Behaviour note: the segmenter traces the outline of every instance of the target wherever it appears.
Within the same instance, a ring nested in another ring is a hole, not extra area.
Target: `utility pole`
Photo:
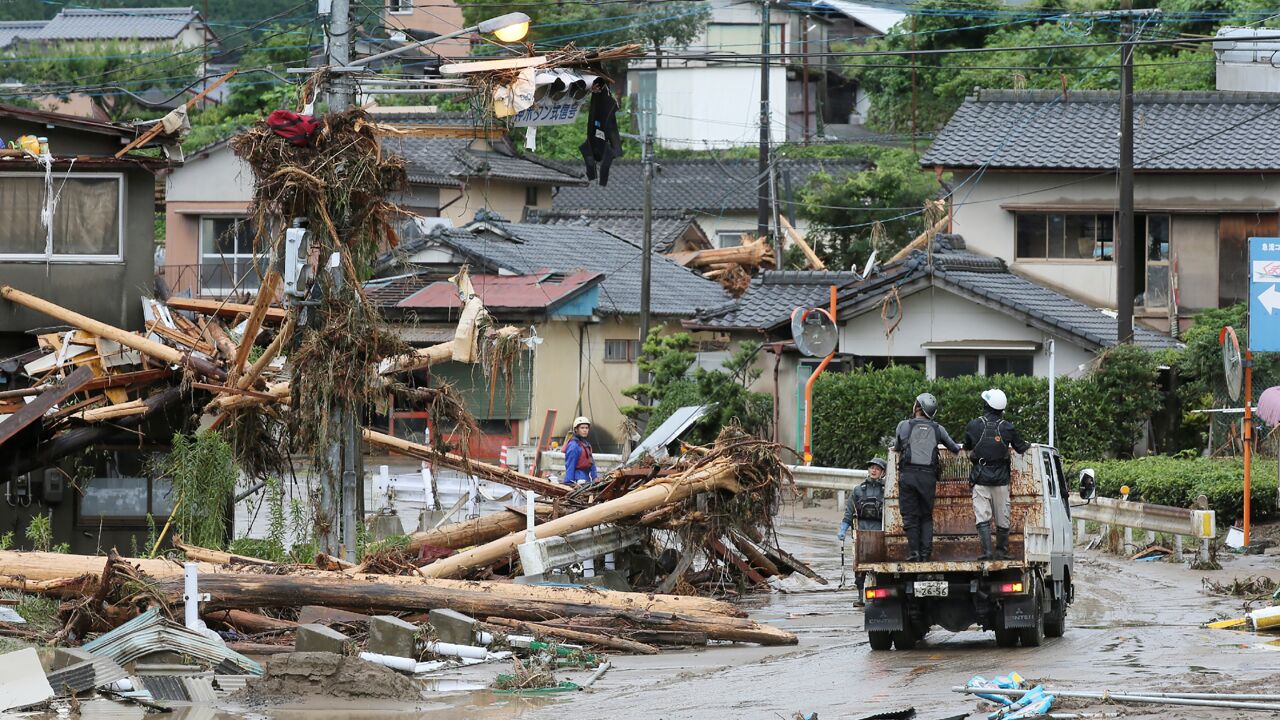
[[[329,445],[321,497],[321,513],[329,524],[322,538],[322,549],[328,554],[337,556],[340,548],[347,562],[355,562],[358,548],[357,531],[359,521],[358,504],[360,499],[358,466],[360,447],[357,424],[358,408],[339,405],[330,408]],[[349,0],[332,0],[329,27],[328,64],[332,67],[348,67],[351,56],[351,29]],[[355,98],[351,75],[338,71],[333,77],[329,95],[329,112],[340,112],[351,106]],[[342,267],[339,263],[334,272],[330,293],[337,292],[344,277]]]
[[[810,117],[809,76],[809,50],[808,35],[810,15],[802,15],[801,22],[802,44],[801,48],[802,60],[802,99],[803,144],[808,145],[810,141],[810,134],[809,121]]]
[[[640,311],[640,341],[642,346],[647,339],[651,324],[650,306],[651,296],[652,226],[654,159],[653,135],[651,127],[643,127],[643,145],[642,156],[644,184],[643,223]],[[641,381],[645,381],[643,370]]]
[[[1118,226],[1115,237],[1114,264],[1116,273],[1117,311],[1117,342],[1122,343],[1131,342],[1133,335],[1134,275],[1135,249],[1133,142],[1133,26],[1130,0],[1122,0],[1123,16],[1121,30],[1125,42],[1121,47],[1119,179]]]
[[[770,84],[769,80],[770,62],[770,0],[761,0],[761,49],[760,128],[758,160],[758,200],[757,235],[764,238],[769,234],[770,214],[770,181],[769,177],[770,157],[770,125],[769,96]]]

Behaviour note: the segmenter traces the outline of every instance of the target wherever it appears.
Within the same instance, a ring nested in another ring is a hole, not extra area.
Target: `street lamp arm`
[[[378,60],[399,55],[421,47],[479,32],[489,34],[496,33],[507,28],[524,25],[526,29],[530,19],[525,13],[513,12],[483,21],[475,25],[452,32],[415,42],[387,51],[349,62],[348,67],[355,67],[364,66]]]

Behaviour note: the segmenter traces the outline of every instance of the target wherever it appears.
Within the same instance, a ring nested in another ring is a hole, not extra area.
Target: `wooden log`
[[[582,593],[591,597],[587,604],[529,597],[513,600],[510,594],[525,594],[531,589],[544,591],[573,590],[568,588],[522,586],[496,583],[457,583],[453,588],[437,583],[404,584],[354,581],[329,574],[323,577],[234,573],[215,573],[201,577],[201,591],[209,593],[212,599],[205,606],[211,610],[234,608],[295,607],[301,604],[310,603],[382,612],[426,611],[437,608],[450,608],[481,619],[492,616],[538,621],[551,618],[574,616],[620,617],[640,625],[680,631],[705,632],[709,638],[772,645],[788,645],[797,643],[796,635],[748,619],[710,615],[690,615],[626,610],[605,602],[593,593]],[[156,580],[148,589],[171,602],[179,604],[183,591],[183,579],[178,576]],[[600,593],[601,596],[638,596],[643,600],[649,597],[633,593]]]
[[[449,341],[388,359],[387,364],[381,371],[382,374],[389,374],[420,369],[433,366],[453,359],[454,349],[454,341]]]
[[[768,576],[782,576],[781,572],[774,562],[768,559],[758,546],[743,534],[730,529],[730,539],[735,547],[747,557],[753,565],[761,570]]]
[[[676,253],[669,256],[678,263],[693,268],[703,268],[718,264],[739,264],[757,268],[772,256],[772,249],[764,239],[759,239],[753,242],[745,242],[741,245],[733,247],[694,251],[686,253]]]
[[[715,538],[707,538],[706,545],[715,554],[726,560],[744,574],[748,579],[757,584],[764,584],[768,581],[738,555],[730,550],[719,540]]]
[[[243,376],[236,381],[236,387],[243,389],[248,389],[252,387],[267,367],[277,356],[292,333],[295,325],[296,315],[290,315],[266,349]]]
[[[779,221],[787,235],[802,251],[812,269],[820,271],[826,270],[826,266],[801,234],[791,224],[787,219],[785,215],[779,215]]]
[[[114,341],[150,357],[168,364],[187,366],[199,374],[218,380],[225,378],[224,371],[203,358],[199,358],[141,336],[90,318],[6,285],[0,287],[0,297],[45,314],[81,329]]]
[[[102,422],[145,413],[149,410],[142,400],[136,400],[116,405],[110,405],[103,407],[83,410],[71,416],[91,423]]]
[[[924,249],[931,238],[948,226],[950,218],[945,215],[929,228],[917,236],[909,243],[891,257],[887,262],[892,262],[904,259],[914,251]],[[941,200],[937,202],[941,205]]]
[[[209,317],[203,324],[203,332],[201,336],[205,337],[215,345],[221,358],[225,361],[231,361],[236,353],[236,345],[231,340],[221,322],[215,317]]]
[[[440,452],[426,445],[415,443],[383,433],[368,429],[363,429],[363,437],[366,442],[399,452],[432,463],[441,465],[497,483],[523,490],[532,490],[546,497],[563,497],[571,490],[568,486],[526,474],[473,460],[455,454]]]
[[[272,269],[263,280],[252,309],[246,322],[245,329],[236,354],[231,363],[228,376],[229,382],[234,383],[239,377],[244,369],[244,365],[259,333],[266,314],[272,303],[281,280],[280,274]]]
[[[684,473],[666,478],[657,478],[641,488],[614,500],[608,501],[536,526],[533,533],[539,538],[562,536],[599,525],[642,514],[661,505],[682,500],[698,493],[722,490],[737,493],[741,489],[736,480],[736,470],[730,461],[722,459]],[[525,532],[517,532],[456,555],[438,560],[420,569],[422,576],[442,578],[463,576],[471,569],[490,564],[516,552],[517,546],[525,542]]]
[[[563,627],[498,617],[489,617],[485,622],[503,627],[532,633],[536,635],[549,635],[572,641],[596,645],[638,654],[657,654],[659,649],[651,645],[601,634]]]
[[[265,393],[253,394],[226,393],[213,399],[206,408],[211,412],[216,411],[223,412],[240,408],[273,403],[288,403],[291,392],[291,385],[289,381],[281,381],[268,386]],[[272,399],[265,398],[261,395],[265,395]]]
[[[78,598],[92,595],[98,586],[98,578],[94,575],[85,575],[74,577],[40,580],[33,580],[24,576],[7,575],[0,575],[0,588],[19,591],[30,594],[37,594],[63,598]]]
[[[197,313],[231,319],[241,315],[247,315],[253,311],[254,306],[249,304],[225,302],[211,299],[196,298],[172,297],[165,302],[172,309],[192,311]],[[264,321],[283,322],[287,316],[287,311],[283,308],[272,307],[265,310]]]
[[[16,412],[10,415],[0,423],[0,446],[29,425],[38,420],[50,409],[76,392],[94,376],[92,370],[86,366],[81,366],[71,373],[63,383],[51,386],[32,401]]]
[[[183,543],[181,537],[174,535],[173,546],[183,551],[187,558],[192,561],[203,562],[219,565],[237,565],[276,566],[275,562],[252,557],[242,556]]]
[[[215,354],[214,346],[198,338],[188,336],[184,333],[166,326],[158,320],[146,327],[147,334],[154,333],[185,347],[205,353],[211,356]]]
[[[510,604],[529,602],[574,606],[603,605],[624,613],[674,613],[678,614],[740,617],[744,613],[732,604],[702,597],[633,593],[571,587],[522,585],[506,582],[483,582],[367,574],[341,575],[322,570],[292,569],[287,577],[314,580],[333,581],[346,588],[356,590],[372,585],[426,589],[431,592],[444,593],[462,590],[477,590],[491,598]],[[30,581],[57,580],[88,575],[96,581],[105,564],[105,557],[35,552],[0,551],[0,575],[25,578]],[[184,570],[182,564],[164,559],[121,559],[151,578],[182,581]],[[260,573],[248,573],[223,565],[200,562],[198,568],[203,586],[206,576],[240,575],[262,577]],[[364,609],[345,600],[322,601],[296,596],[288,607],[311,604]],[[223,607],[242,608],[232,601]],[[501,616],[512,617],[504,613],[493,613]]]
[[[442,526],[432,530],[416,532],[409,536],[408,549],[415,552],[426,546],[456,549],[482,544],[524,529],[527,523],[526,517],[521,513],[509,510],[499,512],[460,522]],[[535,503],[535,516],[540,523],[553,515],[553,507],[549,504]]]
[[[259,614],[236,609],[227,609],[203,613],[203,618],[207,621],[217,622],[234,628],[241,633],[250,634],[278,631],[289,631],[297,629],[298,623],[291,621],[274,618]]]

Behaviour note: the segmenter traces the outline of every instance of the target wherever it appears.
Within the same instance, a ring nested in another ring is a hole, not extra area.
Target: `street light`
[[[527,34],[530,23],[530,16],[520,12],[513,12],[483,21],[479,24],[456,31],[419,41],[398,48],[349,62],[348,67],[364,66],[377,60],[398,55],[428,45],[478,32],[495,35],[502,42],[514,42],[520,40]]]

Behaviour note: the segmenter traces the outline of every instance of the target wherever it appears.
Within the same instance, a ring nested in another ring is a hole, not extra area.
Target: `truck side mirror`
[[[1085,468],[1079,474],[1078,489],[1081,499],[1088,501],[1093,499],[1096,495],[1096,486],[1095,471],[1091,468]]]

